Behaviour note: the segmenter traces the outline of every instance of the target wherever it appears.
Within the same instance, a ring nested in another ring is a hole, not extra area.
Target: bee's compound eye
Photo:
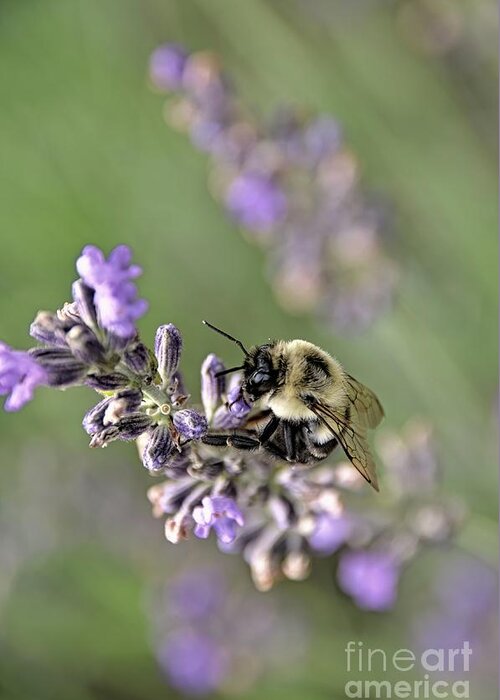
[[[270,381],[270,376],[268,373],[258,370],[253,374],[251,379],[253,384],[257,385],[261,385]]]
[[[267,392],[271,387],[272,383],[270,374],[266,372],[261,370],[256,370],[250,377],[247,383],[247,390],[256,397],[256,396],[260,396]]]

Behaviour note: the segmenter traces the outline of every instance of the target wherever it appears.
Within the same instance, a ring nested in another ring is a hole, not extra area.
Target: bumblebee
[[[229,445],[241,450],[256,450],[261,448],[275,457],[291,462],[312,465],[326,458],[339,444],[352,464],[375,490],[379,491],[374,459],[367,441],[367,429],[376,429],[385,414],[377,395],[346,372],[339,362],[322,349],[305,340],[275,341],[246,349],[242,342],[204,320],[210,328],[238,345],[244,354],[243,364],[220,372],[219,376],[242,370],[242,388],[244,393],[254,404],[254,410],[244,428],[229,434],[213,431],[204,436],[203,443],[216,446]]]

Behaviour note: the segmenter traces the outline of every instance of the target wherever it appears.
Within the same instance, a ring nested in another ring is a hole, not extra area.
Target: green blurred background
[[[38,308],[55,309],[68,298],[77,253],[89,241],[108,251],[119,242],[130,244],[145,272],[139,286],[151,309],[139,326],[146,340],[160,323],[174,321],[185,333],[184,369],[192,392],[197,392],[199,364],[209,349],[227,356],[228,346],[200,326],[207,316],[252,344],[270,336],[305,337],[334,352],[355,374],[377,388],[387,409],[387,427],[398,428],[416,414],[435,424],[447,491],[461,497],[471,513],[455,547],[495,566],[497,555],[497,358],[496,57],[494,48],[496,9],[489,1],[434,4],[447,19],[440,31],[427,31],[418,2],[241,0],[4,0],[0,1],[0,171],[2,251],[0,285],[1,337],[15,347],[29,347],[27,327]],[[148,591],[181,566],[201,557],[221,564],[215,546],[189,543],[176,550],[163,540],[161,524],[151,518],[145,492],[151,481],[129,445],[89,453],[80,418],[95,397],[83,388],[63,394],[42,390],[20,415],[1,415],[0,696],[19,700],[177,697],[164,681],[154,659],[147,610]],[[217,50],[245,98],[264,112],[285,101],[337,116],[363,166],[366,181],[393,200],[397,213],[394,253],[402,267],[402,282],[395,309],[363,336],[347,339],[331,334],[307,318],[291,318],[278,307],[266,282],[263,253],[248,245],[207,192],[207,160],[161,120],[161,100],[148,89],[147,66],[150,52],[162,41],[180,41],[191,49]],[[457,553],[450,552],[428,551],[406,572],[396,610],[389,615],[364,615],[335,593],[329,562],[319,562],[307,584],[287,584],[270,594],[307,620],[308,650],[302,664],[266,675],[239,697],[341,698],[346,675],[343,650],[349,638],[389,649],[410,646],[411,622],[430,606],[433,573]],[[475,680],[474,700],[491,698],[496,678],[484,674]],[[223,562],[236,586],[248,576],[243,564],[227,556]]]

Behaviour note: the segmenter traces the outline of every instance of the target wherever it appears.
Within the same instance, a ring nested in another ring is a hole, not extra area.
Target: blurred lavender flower
[[[250,230],[254,230],[258,232],[269,232],[283,221],[286,214],[287,206],[286,196],[280,187],[270,178],[254,173],[243,173],[234,179],[228,189],[226,197],[226,206],[229,213],[242,225]]]
[[[189,133],[194,146],[210,153],[212,160],[211,188],[231,217],[252,234],[251,238],[268,250],[271,284],[280,303],[291,312],[314,312],[337,329],[348,331],[363,330],[390,307],[399,276],[397,265],[386,253],[382,232],[388,229],[387,215],[381,206],[360,187],[359,162],[346,146],[338,122],[328,116],[308,117],[294,109],[279,109],[271,119],[262,121],[246,110],[236,95],[215,56],[205,52],[190,54],[176,45],[163,45],[152,55],[150,71],[155,86],[178,95],[167,103],[167,118],[171,125]],[[178,54],[180,69],[174,68],[175,79],[163,79],[158,65],[177,66]]]
[[[180,88],[182,84],[182,79],[188,56],[183,47],[176,44],[166,44],[157,48],[153,53],[150,60],[150,74],[153,85],[161,90],[172,90]]]
[[[158,651],[158,656],[160,663],[165,669],[172,685],[181,691],[191,695],[206,695],[217,689],[222,682],[227,672],[227,659],[222,649],[215,645],[213,639],[206,635],[186,628],[171,634],[165,644]]]
[[[340,558],[338,573],[338,580],[342,589],[351,596],[358,607],[368,610],[384,611],[393,607],[397,594],[397,585],[399,577],[399,569],[395,561],[385,551],[367,550],[348,551]]]
[[[309,543],[312,549],[317,553],[323,555],[330,555],[334,553],[348,541],[352,528],[349,518],[344,515],[337,517],[325,512],[326,513],[319,513],[315,521],[314,528],[308,538]]]
[[[413,622],[413,635],[418,649],[422,651],[431,648],[453,649],[460,648],[467,640],[473,653],[471,670],[479,676],[496,678],[498,667],[498,574],[494,567],[465,553],[451,550],[447,552],[446,566],[440,570],[432,583],[431,594],[431,604],[427,610],[421,611],[418,617]]]
[[[38,385],[48,384],[48,377],[46,371],[28,353],[14,350],[3,343],[0,343],[0,395],[10,394],[4,404],[5,411],[17,411],[33,398],[34,391]]]
[[[207,695],[216,691],[236,693],[246,690],[265,672],[297,662],[303,658],[306,645],[306,630],[303,623],[292,625],[289,616],[274,602],[255,597],[255,592],[229,582],[221,570],[200,566],[187,569],[176,575],[166,588],[158,593],[153,602],[151,617],[154,629],[156,654],[159,664],[172,686],[189,695]],[[282,639],[287,639],[286,654],[281,655]]]

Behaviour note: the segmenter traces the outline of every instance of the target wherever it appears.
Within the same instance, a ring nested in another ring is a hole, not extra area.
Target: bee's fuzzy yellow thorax
[[[316,420],[316,416],[307,407],[304,402],[304,396],[314,397],[333,406],[341,407],[345,405],[344,373],[340,364],[326,352],[309,342],[302,340],[278,341],[273,348],[273,360],[277,369],[281,371],[280,383],[278,388],[271,393],[267,403],[275,415],[289,421]]]

